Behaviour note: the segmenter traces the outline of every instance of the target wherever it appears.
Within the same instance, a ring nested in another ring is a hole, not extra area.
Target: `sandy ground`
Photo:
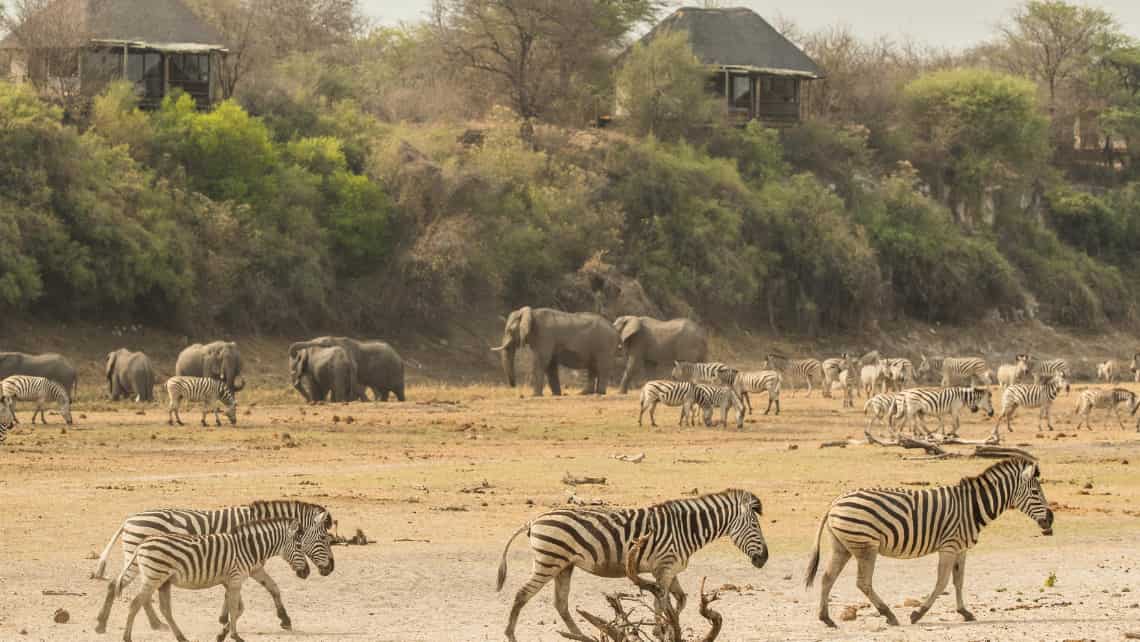
[[[986,530],[967,567],[968,601],[979,622],[963,624],[945,594],[920,625],[890,628],[868,608],[828,631],[815,618],[818,595],[801,583],[820,515],[837,492],[860,486],[952,483],[991,462],[969,459],[914,461],[915,452],[853,444],[847,448],[819,448],[834,439],[862,437],[863,416],[838,402],[786,393],[780,418],[754,415],[742,431],[676,428],[677,410],[661,408],[661,429],[637,428],[635,395],[520,399],[517,392],[495,387],[415,387],[404,404],[300,405],[281,393],[245,393],[238,427],[169,428],[159,407],[91,402],[78,409],[78,424],[63,435],[58,416],[47,429],[22,426],[0,447],[0,640],[105,640],[122,638],[127,598],[119,598],[105,637],[92,633],[105,583],[88,579],[94,559],[127,513],[166,505],[207,508],[264,498],[300,498],[329,507],[346,536],[359,527],[375,545],[336,548],[337,569],[329,578],[292,576],[279,559],[268,570],[281,585],[294,631],[280,631],[268,595],[254,582],[244,592],[247,608],[238,629],[247,640],[500,640],[513,594],[530,572],[524,539],[516,540],[502,594],[494,591],[495,570],[506,538],[529,517],[566,502],[572,489],[560,482],[564,474],[606,476],[606,485],[577,488],[578,497],[624,507],[734,486],[754,490],[764,502],[763,522],[772,560],[760,571],[725,540],[698,554],[680,579],[694,599],[702,575],[711,587],[733,585],[714,606],[726,617],[721,640],[1122,640],[1126,631],[1140,632],[1140,434],[1101,422],[1078,436],[1034,435],[1034,420],[1026,414],[1008,442],[1027,444],[1044,462],[1045,493],[1057,505],[1055,537],[1043,537],[1026,517],[1013,512]],[[936,557],[908,561],[880,560],[875,586],[905,623],[910,610],[903,600],[922,598],[934,586]],[[213,640],[222,591],[174,591],[174,613],[190,639]],[[519,639],[556,641],[559,623],[547,588],[521,613]],[[602,591],[628,590],[626,582],[575,574],[570,605],[603,614]],[[864,603],[849,565],[831,600],[833,616]],[[1067,415],[1077,394],[1058,400],[1058,431],[1072,435]],[[980,417],[967,416],[962,435],[982,438],[990,429]],[[140,614],[134,640],[171,640],[169,632],[152,632]],[[705,623],[690,609],[683,622],[703,634]],[[640,465],[613,460],[612,455],[646,453]],[[71,621],[54,624],[56,609],[67,609]],[[123,559],[116,545],[110,572],[117,573]]]

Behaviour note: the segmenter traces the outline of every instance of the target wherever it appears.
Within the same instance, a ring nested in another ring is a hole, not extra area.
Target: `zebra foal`
[[[206,426],[206,417],[213,408],[216,426],[221,426],[218,403],[225,406],[225,414],[231,425],[237,425],[236,402],[233,390],[223,381],[214,378],[183,376],[173,376],[165,384],[169,398],[168,425],[184,425],[179,414],[180,402],[184,399],[189,403],[198,402],[202,404],[201,426]]]
[[[45,405],[50,402],[59,404],[59,410],[67,425],[71,425],[70,398],[63,386],[50,379],[26,375],[12,375],[0,381],[0,397],[13,423],[19,423],[14,410],[14,401],[26,401],[36,403],[31,422],[34,426],[38,413],[42,423],[46,424]]]
[[[713,414],[716,409],[721,410],[721,416],[720,425],[727,427],[727,421],[728,411],[731,406],[736,412],[736,418],[737,430],[742,429],[744,417],[744,406],[739,395],[732,386],[714,386],[706,384],[697,384],[695,388],[694,405],[702,409],[704,425],[710,427]],[[690,420],[695,416],[695,412],[690,414]]]
[[[910,620],[914,624],[926,614],[953,574],[958,612],[967,622],[975,620],[963,599],[964,567],[968,550],[976,544],[982,529],[1008,509],[1017,508],[1035,521],[1044,535],[1051,535],[1054,518],[1041,489],[1039,462],[1027,454],[1010,449],[1008,458],[990,466],[978,476],[963,478],[957,485],[919,489],[869,489],[853,491],[836,498],[820,522],[815,548],[809,562],[805,585],[810,588],[817,572],[824,540],[832,552],[830,562],[822,577],[818,618],[828,626],[834,628],[828,607],[831,589],[848,561],[854,556],[858,565],[857,586],[892,626],[899,623],[889,607],[874,590],[872,580],[877,556],[910,559],[939,553],[938,573],[934,589],[919,608],[911,613]]]
[[[999,416],[990,439],[995,442],[1000,440],[1000,425],[1004,418],[1008,431],[1012,432],[1011,420],[1017,409],[1021,407],[1034,408],[1041,408],[1038,418],[1037,429],[1041,430],[1041,420],[1044,418],[1050,432],[1054,429],[1051,421],[1051,405],[1062,387],[1069,387],[1061,375],[1057,375],[1042,384],[1018,384],[1007,387],[1002,394],[1002,411]]]
[[[682,427],[690,416],[696,393],[696,384],[685,381],[653,380],[643,385],[641,394],[638,421],[639,426],[643,426],[643,415],[648,411],[652,427],[657,427],[655,420],[655,409],[660,402],[668,406],[680,406],[681,414],[678,425]]]
[[[505,633],[509,642],[515,642],[515,627],[522,608],[553,578],[555,585],[555,607],[570,632],[584,638],[571,616],[568,605],[571,576],[575,568],[602,577],[616,578],[625,576],[625,561],[630,548],[642,536],[648,536],[638,560],[637,571],[651,573],[660,587],[675,599],[678,614],[687,601],[677,577],[687,566],[692,555],[711,542],[727,535],[758,569],[768,560],[768,551],[758,519],[762,512],[761,501],[752,492],[730,489],[721,492],[688,499],[674,500],[644,508],[621,510],[577,509],[556,510],[543,514],[516,530],[505,546],[498,570],[497,591],[502,589],[507,575],[507,554],[515,538],[524,531],[528,535],[533,556],[532,576],[516,593]]]
[[[1081,415],[1081,420],[1077,423],[1076,431],[1083,425],[1091,430],[1091,424],[1089,418],[1091,412],[1094,408],[1111,409],[1121,428],[1125,430],[1125,426],[1119,414],[1121,405],[1127,405],[1131,415],[1136,415],[1140,407],[1140,399],[1135,393],[1123,388],[1115,388],[1108,390],[1099,390],[1091,389],[1082,391],[1073,415]],[[1138,419],[1136,426],[1138,432],[1140,432],[1140,419]]]
[[[123,640],[130,642],[134,620],[140,608],[149,603],[155,591],[159,594],[160,609],[178,642],[188,642],[172,616],[170,593],[172,586],[191,589],[202,589],[224,585],[227,620],[218,640],[223,641],[227,634],[236,642],[242,642],[235,624],[242,613],[241,588],[244,581],[273,557],[280,556],[288,562],[298,577],[305,579],[309,573],[309,567],[302,549],[304,530],[297,519],[275,519],[246,523],[229,533],[204,535],[165,534],[148,537],[139,544],[115,583],[118,594],[137,576],[142,576],[143,586],[130,604]]]
[[[750,393],[768,393],[768,403],[764,414],[768,415],[774,404],[776,416],[780,414],[780,392],[782,384],[782,377],[779,372],[771,370],[749,372],[735,372],[730,383],[747,406],[749,415],[753,413],[750,398]]]

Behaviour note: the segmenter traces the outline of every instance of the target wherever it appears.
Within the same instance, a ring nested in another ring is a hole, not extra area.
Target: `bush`
[[[723,111],[720,101],[707,92],[707,71],[693,53],[685,33],[679,32],[655,38],[647,45],[639,43],[632,48],[618,73],[616,85],[619,107],[626,114],[633,129],[640,136],[651,134],[661,140],[674,141],[699,126],[706,126],[721,116]]]

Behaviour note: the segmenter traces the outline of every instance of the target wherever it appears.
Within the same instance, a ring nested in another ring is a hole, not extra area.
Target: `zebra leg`
[[[154,585],[148,582],[133,599],[130,605],[124,631],[123,642],[131,642],[131,636],[134,620],[140,608],[149,604],[154,590]]]
[[[873,581],[874,567],[878,552],[873,549],[864,549],[854,553],[858,565],[856,585],[872,603],[880,614],[885,617],[889,625],[898,626],[899,622],[890,608],[873,589]]]
[[[106,626],[109,615],[116,597],[117,597],[116,580],[113,579],[107,583],[107,592],[104,603],[97,617],[97,622],[94,631],[98,634],[102,634],[106,632]]]
[[[938,571],[938,575],[934,589],[920,608],[912,612],[910,616],[910,620],[912,624],[917,623],[929,610],[935,601],[945,589],[950,579],[951,573],[956,563],[958,555],[952,552],[945,551],[940,553]]]
[[[832,553],[827,570],[823,574],[821,579],[820,600],[818,618],[830,628],[838,628],[829,615],[829,602],[831,590],[843,569],[851,557],[850,551],[838,541],[829,529],[825,529],[828,537],[832,544]]]
[[[669,591],[674,598],[676,605],[675,609],[678,614],[683,610],[687,602],[687,596],[683,590],[677,577],[674,578],[669,588]]]
[[[262,567],[251,572],[250,576],[267,590],[273,599],[276,609],[276,613],[279,619],[281,628],[287,630],[291,630],[291,620],[283,604],[280,591],[273,579],[268,575]]]
[[[645,405],[642,401],[639,408],[638,423],[639,427],[643,425],[643,416],[645,412]]]
[[[171,582],[168,581],[159,588],[159,603],[162,614],[178,642],[189,642],[178,627],[173,617],[171,602]]]
[[[1125,427],[1121,418],[1119,414],[1119,407],[1114,404],[1113,410],[1115,417],[1119,424],[1121,429],[1124,431]],[[1092,429],[1090,423],[1089,428],[1090,432]]]
[[[974,615],[966,608],[963,595],[964,575],[964,570],[966,558],[966,553],[962,552],[957,558],[954,564],[953,571],[953,579],[955,587],[957,608],[957,612],[962,616],[965,621],[975,621]]]
[[[649,414],[651,422],[651,427],[655,428],[658,427],[655,421],[655,411],[658,402],[656,400],[651,403],[649,410]]]
[[[568,601],[571,579],[575,566],[569,565],[554,577],[554,597],[555,607],[570,633],[584,639],[585,636],[576,624],[573,619],[568,606]]]
[[[241,596],[240,591],[241,585],[240,581],[235,584],[226,585],[226,607],[229,618],[229,622],[218,637],[216,642],[223,642],[228,632],[228,634],[234,642],[243,642],[236,629],[236,623],[241,614]]]
[[[544,574],[539,570],[547,567],[541,567],[535,562],[532,576],[517,593],[510,613],[507,627],[504,634],[509,642],[517,642],[514,632],[519,614],[524,606],[530,601],[553,576]],[[560,569],[555,575],[562,573]],[[569,584],[567,579],[567,589]]]
[[[748,390],[742,390],[741,393],[742,400],[747,406],[748,410],[748,414],[751,415],[752,413],[752,407],[750,401],[750,396]]]
[[[810,398],[812,394],[813,390],[812,377],[805,375],[805,379],[807,384],[807,393],[806,398]]]

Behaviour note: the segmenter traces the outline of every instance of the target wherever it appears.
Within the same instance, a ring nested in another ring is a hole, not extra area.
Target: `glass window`
[[[752,105],[752,80],[749,76],[743,75],[733,75],[731,78],[732,89],[731,96],[731,105],[733,109],[750,110]]]
[[[127,76],[130,81],[134,82],[144,96],[150,98],[156,98],[164,96],[163,65],[162,55],[158,53],[146,52],[129,52],[128,57],[128,72]]]
[[[205,54],[172,54],[170,58],[170,81],[178,83],[207,83],[209,79],[209,56]]]

